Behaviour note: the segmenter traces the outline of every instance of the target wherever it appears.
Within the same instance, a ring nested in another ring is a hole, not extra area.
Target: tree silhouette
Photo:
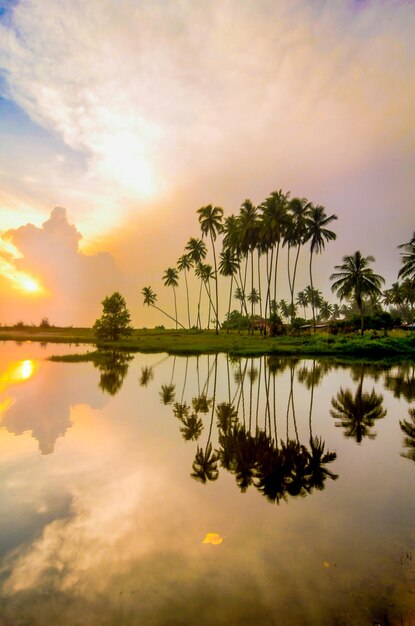
[[[331,275],[329,279],[335,281],[332,285],[332,291],[337,293],[337,296],[342,300],[352,296],[359,310],[361,319],[361,333],[363,336],[364,330],[363,305],[364,297],[368,296],[372,297],[381,295],[381,286],[384,281],[383,277],[374,273],[369,267],[369,263],[374,261],[373,256],[363,257],[359,250],[352,255],[343,257],[343,264],[334,267],[339,271]]]
[[[216,281],[215,285],[216,299],[216,305],[215,309],[216,313],[215,331],[218,335],[219,322],[218,285],[218,277],[216,255],[214,242],[216,239],[218,233],[221,232],[221,225],[223,213],[223,209],[219,207],[212,207],[212,205],[208,205],[199,209],[198,209],[200,228],[201,226],[202,236],[206,236],[209,234],[212,246],[214,261],[214,276]]]
[[[398,248],[403,249],[403,253],[401,253],[401,260],[402,266],[398,274],[398,278],[408,278],[413,285],[415,282],[415,231],[410,241],[406,243],[399,245]]]
[[[133,329],[130,323],[131,319],[126,304],[125,300],[119,292],[115,292],[110,296],[106,297],[102,302],[103,308],[103,312],[100,318],[96,320],[93,326],[97,339],[101,340],[118,341],[120,338],[129,336],[132,333]]]
[[[187,305],[188,321],[189,330],[191,326],[190,317],[190,309],[189,294],[188,285],[187,272],[191,269],[192,265],[192,260],[188,254],[183,254],[178,260],[177,266],[179,271],[184,271],[186,290]]]
[[[185,248],[191,261],[193,265],[197,268],[200,263],[206,258],[207,252],[206,244],[200,239],[194,238],[190,238]],[[200,308],[201,294],[203,282],[201,278],[198,302],[196,326],[201,327]]]
[[[163,282],[165,286],[173,288],[175,312],[176,328],[177,329],[178,322],[177,317],[177,306],[176,293],[175,289],[178,285],[178,273],[177,269],[173,268],[167,268],[163,276]]]
[[[313,317],[313,328],[315,333],[315,308],[313,287],[312,264],[313,254],[321,253],[324,250],[326,241],[336,240],[336,234],[332,231],[326,228],[328,224],[337,219],[336,215],[327,216],[324,207],[320,205],[317,206],[311,206],[308,216],[306,218],[306,239],[310,241],[310,257],[309,270],[311,290],[311,301]]]

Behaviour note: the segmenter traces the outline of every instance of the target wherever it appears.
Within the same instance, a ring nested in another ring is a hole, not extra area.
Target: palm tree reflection
[[[410,420],[400,420],[400,427],[402,431],[405,435],[403,442],[405,447],[409,450],[404,453],[400,455],[411,460],[415,462],[415,408],[411,408],[409,411]]]
[[[288,433],[285,441],[277,438],[275,406],[275,378],[288,367],[290,376],[289,405],[292,409],[294,418],[294,382],[298,359],[264,358],[257,368],[255,359],[247,358],[244,367],[240,359],[234,362],[236,391],[231,394],[229,370],[227,374],[228,387],[227,391],[228,401],[216,403],[216,388],[218,361],[217,355],[212,363],[207,361],[207,379],[199,394],[188,403],[181,398],[181,402],[174,402],[173,414],[180,424],[180,432],[185,441],[197,441],[202,434],[204,416],[210,413],[210,422],[205,445],[197,445],[192,467],[192,477],[203,483],[217,480],[220,467],[233,475],[241,492],[246,492],[249,487],[254,487],[270,501],[277,503],[290,497],[305,496],[316,490],[324,490],[327,479],[336,480],[337,476],[326,466],[336,460],[336,453],[327,451],[321,438],[313,437],[311,431],[308,444],[302,444],[296,427],[294,440]],[[314,360],[311,371],[302,370],[298,376],[313,391],[326,370]],[[249,419],[245,419],[244,385],[248,386],[249,402]],[[214,423],[217,429],[217,448],[212,441]],[[274,407],[274,428],[271,423],[271,406]],[[312,400],[306,417],[311,421]],[[259,391],[262,379],[266,397]],[[214,379],[213,390],[209,393],[209,381]],[[164,403],[167,395],[160,394]],[[227,360],[226,367],[233,363]],[[241,415],[237,414],[241,405]],[[272,393],[271,401],[267,396]]]
[[[344,390],[342,387],[335,397],[331,401],[333,407],[330,411],[331,416],[339,421],[334,425],[345,429],[344,436],[355,439],[357,443],[361,443],[364,438],[373,439],[377,436],[372,430],[375,424],[375,420],[385,417],[386,411],[383,407],[383,396],[376,394],[374,389],[369,393],[362,390],[364,374],[363,368],[362,370],[358,386],[354,395],[352,393],[350,389]]]

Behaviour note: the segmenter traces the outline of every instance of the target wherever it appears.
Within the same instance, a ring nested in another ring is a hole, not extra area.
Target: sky
[[[0,323],[39,322],[42,317],[61,325],[91,325],[101,312],[101,300],[116,289],[124,295],[135,326],[169,324],[168,319],[142,306],[141,288],[151,284],[162,307],[173,313],[173,295],[162,283],[163,270],[175,265],[190,237],[201,237],[196,211],[209,203],[223,208],[226,216],[236,212],[247,197],[259,205],[271,191],[281,189],[325,207],[328,214],[337,214],[336,239],[315,262],[315,285],[333,301],[328,278],[343,256],[357,251],[375,256],[374,270],[385,277],[387,287],[396,279],[400,264],[398,244],[409,241],[414,230],[415,162],[415,0],[163,0],[0,0]],[[308,285],[306,252],[300,258],[298,290]],[[185,292],[181,276],[178,311],[185,322]],[[281,274],[281,298],[289,294]],[[190,280],[192,295],[198,291],[195,281]]]

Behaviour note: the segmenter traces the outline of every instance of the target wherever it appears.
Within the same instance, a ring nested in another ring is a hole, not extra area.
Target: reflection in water
[[[405,362],[385,373],[385,387],[393,392],[394,396],[398,398],[404,397],[409,402],[415,401],[415,363]]]
[[[400,426],[402,431],[405,435],[403,442],[408,451],[400,455],[404,457],[414,461],[415,463],[415,408],[411,408],[413,409],[409,409],[409,420],[404,420],[400,421]]]
[[[311,396],[308,415],[309,425],[309,440],[306,445],[300,442],[296,419],[294,395],[294,374],[299,361],[294,359],[259,359],[259,367],[250,359],[233,361],[236,390],[233,394],[230,387],[229,358],[227,364],[228,399],[233,401],[218,401],[216,394],[218,359],[216,355],[211,366],[208,361],[206,380],[198,396],[192,398],[191,408],[186,402],[176,402],[173,407],[173,414],[180,423],[180,431],[185,441],[198,441],[203,429],[202,416],[210,412],[210,424],[205,446],[197,445],[191,476],[204,483],[217,480],[219,473],[219,465],[234,476],[239,489],[244,492],[252,485],[271,501],[278,502],[290,496],[305,496],[315,489],[322,490],[328,477],[334,481],[338,476],[325,467],[336,459],[337,453],[326,451],[324,441],[312,434],[312,411],[314,387],[320,383],[325,369],[314,360],[310,371],[304,364],[297,375],[311,391]],[[290,386],[286,416],[286,440],[278,440],[277,429],[275,391],[275,375],[288,367],[290,375]],[[294,423],[295,440],[289,437],[290,415]],[[212,442],[214,420],[216,415],[217,447]],[[213,376],[212,397],[208,397],[209,384]],[[160,394],[163,404],[166,397]],[[245,391],[246,385],[248,389],[247,398]],[[242,413],[239,419],[238,410]]]
[[[355,365],[352,381],[348,370],[314,361],[265,359],[228,359],[224,356],[178,359],[173,376],[171,358],[159,371],[156,358],[137,354],[131,368],[136,385],[126,385],[114,402],[96,386],[97,370],[89,363],[72,367],[42,361],[34,375],[6,388],[14,404],[4,412],[18,423],[29,415],[32,429],[41,418],[74,422],[70,433],[47,459],[41,457],[28,437],[25,443],[1,431],[5,453],[1,466],[0,528],[4,549],[0,569],[0,626],[14,624],[82,626],[193,625],[207,626],[281,624],[289,626],[414,624],[413,499],[407,497],[413,487],[413,466],[398,456],[403,450],[413,459],[415,419],[412,408],[399,427],[397,418],[406,414],[405,402],[384,391],[385,402],[374,402],[379,413],[389,412],[369,450],[343,437],[329,413],[331,396],[337,401],[339,388],[349,389],[353,402],[372,390],[379,400],[385,373],[369,386],[366,369]],[[164,408],[158,395],[161,382],[175,387],[175,401]],[[63,508],[52,505],[63,496],[67,505]],[[25,534],[14,530],[25,519]],[[379,467],[383,468],[388,480],[379,480]],[[151,366],[140,384],[146,360]],[[190,473],[206,485],[200,485],[188,477]],[[342,479],[334,482],[340,466]]]
[[[374,388],[370,393],[362,391],[362,386],[360,383],[355,394],[349,389],[344,390],[341,388],[336,397],[332,399],[332,404],[333,408],[330,412],[335,419],[340,420],[334,425],[345,429],[344,436],[355,439],[357,443],[361,443],[364,438],[373,439],[377,436],[372,430],[375,424],[375,420],[382,419],[386,414],[386,410],[382,407],[383,397],[375,393]]]
[[[101,375],[100,378],[99,387],[105,392],[113,396],[120,391],[125,377],[128,371],[129,364],[133,357],[130,353],[118,351],[119,350],[103,350],[97,352],[93,362],[94,366],[99,370]]]

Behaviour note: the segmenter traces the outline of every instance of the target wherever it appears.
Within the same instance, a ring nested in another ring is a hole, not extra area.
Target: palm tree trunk
[[[259,298],[260,310],[260,314],[261,320],[263,316],[262,313],[262,306],[261,287],[261,278],[260,257],[261,255],[259,249],[257,250],[258,258],[258,286]]]
[[[149,305],[161,312],[165,315],[170,319],[178,324],[185,330],[185,327],[176,319],[161,309],[157,306],[153,304]]]
[[[187,303],[188,321],[189,329],[191,328],[190,317],[190,310],[189,297],[188,284],[187,275],[187,271],[186,269],[184,270],[185,278],[186,289],[187,299]]]
[[[278,264],[279,256],[280,242],[278,241],[277,245],[277,249],[275,263],[274,282],[274,301],[277,302],[277,278]]]
[[[291,324],[294,318],[294,297],[295,283],[297,267],[300,249],[301,244],[298,244],[297,249],[296,257],[294,267],[292,282],[291,299]]]
[[[254,275],[253,254],[253,250],[251,250],[251,295],[253,295],[254,283]],[[251,334],[253,334],[253,326],[254,322],[253,318],[254,312],[254,302],[252,297],[251,308]]]
[[[313,331],[315,334],[316,330],[315,312],[314,297],[314,292],[312,276],[312,259],[313,253],[312,248],[310,254],[309,272],[310,276],[311,296],[312,313],[313,317]]]
[[[229,296],[228,313],[228,318],[227,333],[229,333],[229,320],[231,304],[232,300],[232,295],[233,283],[234,277],[232,273],[231,279],[230,292]]]
[[[178,326],[177,317],[177,304],[175,288],[173,286],[174,298],[175,311],[176,323],[176,331],[177,329],[177,324]]]
[[[198,304],[197,323],[196,325],[198,325],[200,330],[201,330],[201,323],[200,308],[202,291],[202,287],[203,283],[202,279],[199,280],[201,280],[200,284],[199,295]]]

